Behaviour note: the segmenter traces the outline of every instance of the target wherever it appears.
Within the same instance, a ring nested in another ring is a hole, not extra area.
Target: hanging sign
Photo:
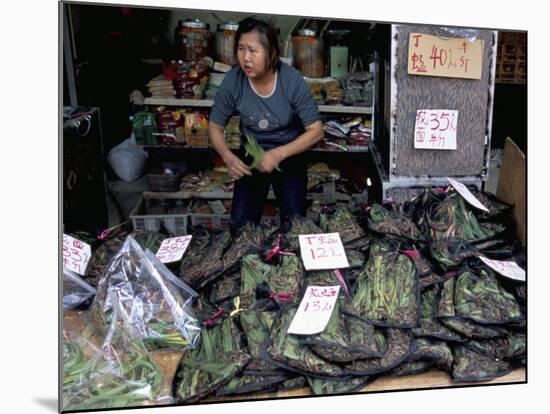
[[[489,212],[489,210],[471,193],[465,185],[457,181],[447,177],[448,182],[452,185],[459,194],[472,206],[487,212]]]
[[[483,57],[484,41],[477,39],[472,42],[463,38],[455,38],[445,39],[435,36],[419,33],[410,33],[409,38],[408,61],[408,73],[416,75],[448,77],[472,79],[481,79],[481,73]]]
[[[430,110],[424,109],[417,110],[414,134],[414,149],[456,150],[457,146],[456,135],[457,129],[458,111],[454,110]]]
[[[163,263],[168,263],[177,261],[181,260],[181,259],[189,244],[193,236],[189,235],[185,236],[164,239],[159,249],[156,254],[156,257]]]
[[[287,332],[291,334],[310,335],[322,332],[326,327],[330,318],[339,293],[340,286],[308,286],[306,291]]]
[[[339,233],[328,233],[326,234],[319,234],[299,235],[299,240],[301,252],[301,256],[306,270],[336,269],[350,267],[340,238]]]
[[[62,254],[63,266],[64,268],[75,272],[82,276],[85,275],[85,271],[88,263],[91,257],[91,249],[90,245],[63,233],[63,250]]]
[[[509,278],[519,281],[525,282],[526,278],[525,270],[518,266],[516,262],[510,261],[502,261],[492,260],[485,257],[480,257],[478,258],[490,267],[502,275]]]

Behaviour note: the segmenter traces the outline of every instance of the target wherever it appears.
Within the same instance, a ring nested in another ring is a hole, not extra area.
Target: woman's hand
[[[234,179],[238,180],[245,175],[252,175],[250,168],[237,157],[237,156],[230,152],[224,160],[225,165],[227,166],[229,175]]]
[[[274,148],[265,152],[261,162],[256,168],[261,172],[267,173],[271,173],[274,169],[278,169],[279,164],[284,158],[282,153],[279,148]]]

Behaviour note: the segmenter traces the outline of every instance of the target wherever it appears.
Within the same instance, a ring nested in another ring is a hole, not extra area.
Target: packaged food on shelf
[[[324,122],[323,129],[325,133],[324,138],[318,145],[319,148],[347,151],[367,151],[372,137],[372,122],[369,118],[358,116],[346,116]]]
[[[185,141],[189,146],[205,148],[209,146],[208,127],[208,116],[205,111],[195,110],[187,110],[184,114],[184,127]]]
[[[209,75],[208,81],[206,87],[206,89],[204,94],[206,99],[214,99],[219,87],[225,76],[225,75],[226,74],[222,73],[211,72]]]
[[[374,73],[370,72],[356,72],[347,76],[344,81],[345,95],[342,102],[347,105],[366,106],[370,106],[372,105],[374,89]]]
[[[174,98],[176,95],[172,79],[170,79],[163,75],[159,75],[148,82],[146,86],[147,86],[149,94],[153,97],[159,97]]]
[[[176,94],[177,98],[186,99],[203,99],[205,90],[208,80],[210,67],[209,67],[205,60],[198,62],[188,62],[178,61],[176,65],[176,78],[174,79],[174,83],[176,90]]]
[[[157,124],[155,114],[151,112],[141,111],[134,114],[132,119],[133,130],[137,145],[156,145],[156,140],[154,134],[157,130]]]
[[[167,109],[164,105],[156,108],[158,131],[155,135],[157,137],[156,144],[167,145],[181,145],[185,144],[184,119],[183,114],[183,110],[179,109],[174,110],[172,109]]]

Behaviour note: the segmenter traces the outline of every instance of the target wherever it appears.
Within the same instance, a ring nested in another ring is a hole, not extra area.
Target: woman
[[[256,18],[247,18],[240,22],[235,38],[234,51],[239,64],[227,73],[215,97],[214,105],[210,113],[209,134],[212,144],[228,168],[230,176],[236,180],[231,213],[231,228],[236,229],[248,222],[259,223],[268,192],[271,184],[279,205],[282,224],[295,215],[305,216],[306,207],[307,165],[302,154],[323,138],[321,118],[317,106],[300,72],[279,60],[279,49],[276,30],[269,24]],[[254,137],[266,153],[255,171],[250,169],[241,149],[238,157],[226,146],[223,129],[233,114],[239,115],[241,135],[247,134]]]

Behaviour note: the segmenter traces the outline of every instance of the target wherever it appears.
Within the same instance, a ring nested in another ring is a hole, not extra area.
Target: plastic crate
[[[175,235],[186,235],[187,233],[188,220],[189,214],[145,214],[144,201],[145,200],[141,199],[130,214],[134,230],[138,230],[159,231],[162,225]]]
[[[229,214],[222,214],[224,215],[216,214],[189,214],[191,225],[195,226],[200,225],[210,230],[223,230],[229,228],[230,216]]]
[[[230,218],[230,214],[217,215],[219,214],[189,214],[190,220],[191,225],[201,225],[210,230],[224,230],[229,228]],[[261,216],[261,223],[270,223],[276,226],[280,225],[280,217],[265,216]]]

